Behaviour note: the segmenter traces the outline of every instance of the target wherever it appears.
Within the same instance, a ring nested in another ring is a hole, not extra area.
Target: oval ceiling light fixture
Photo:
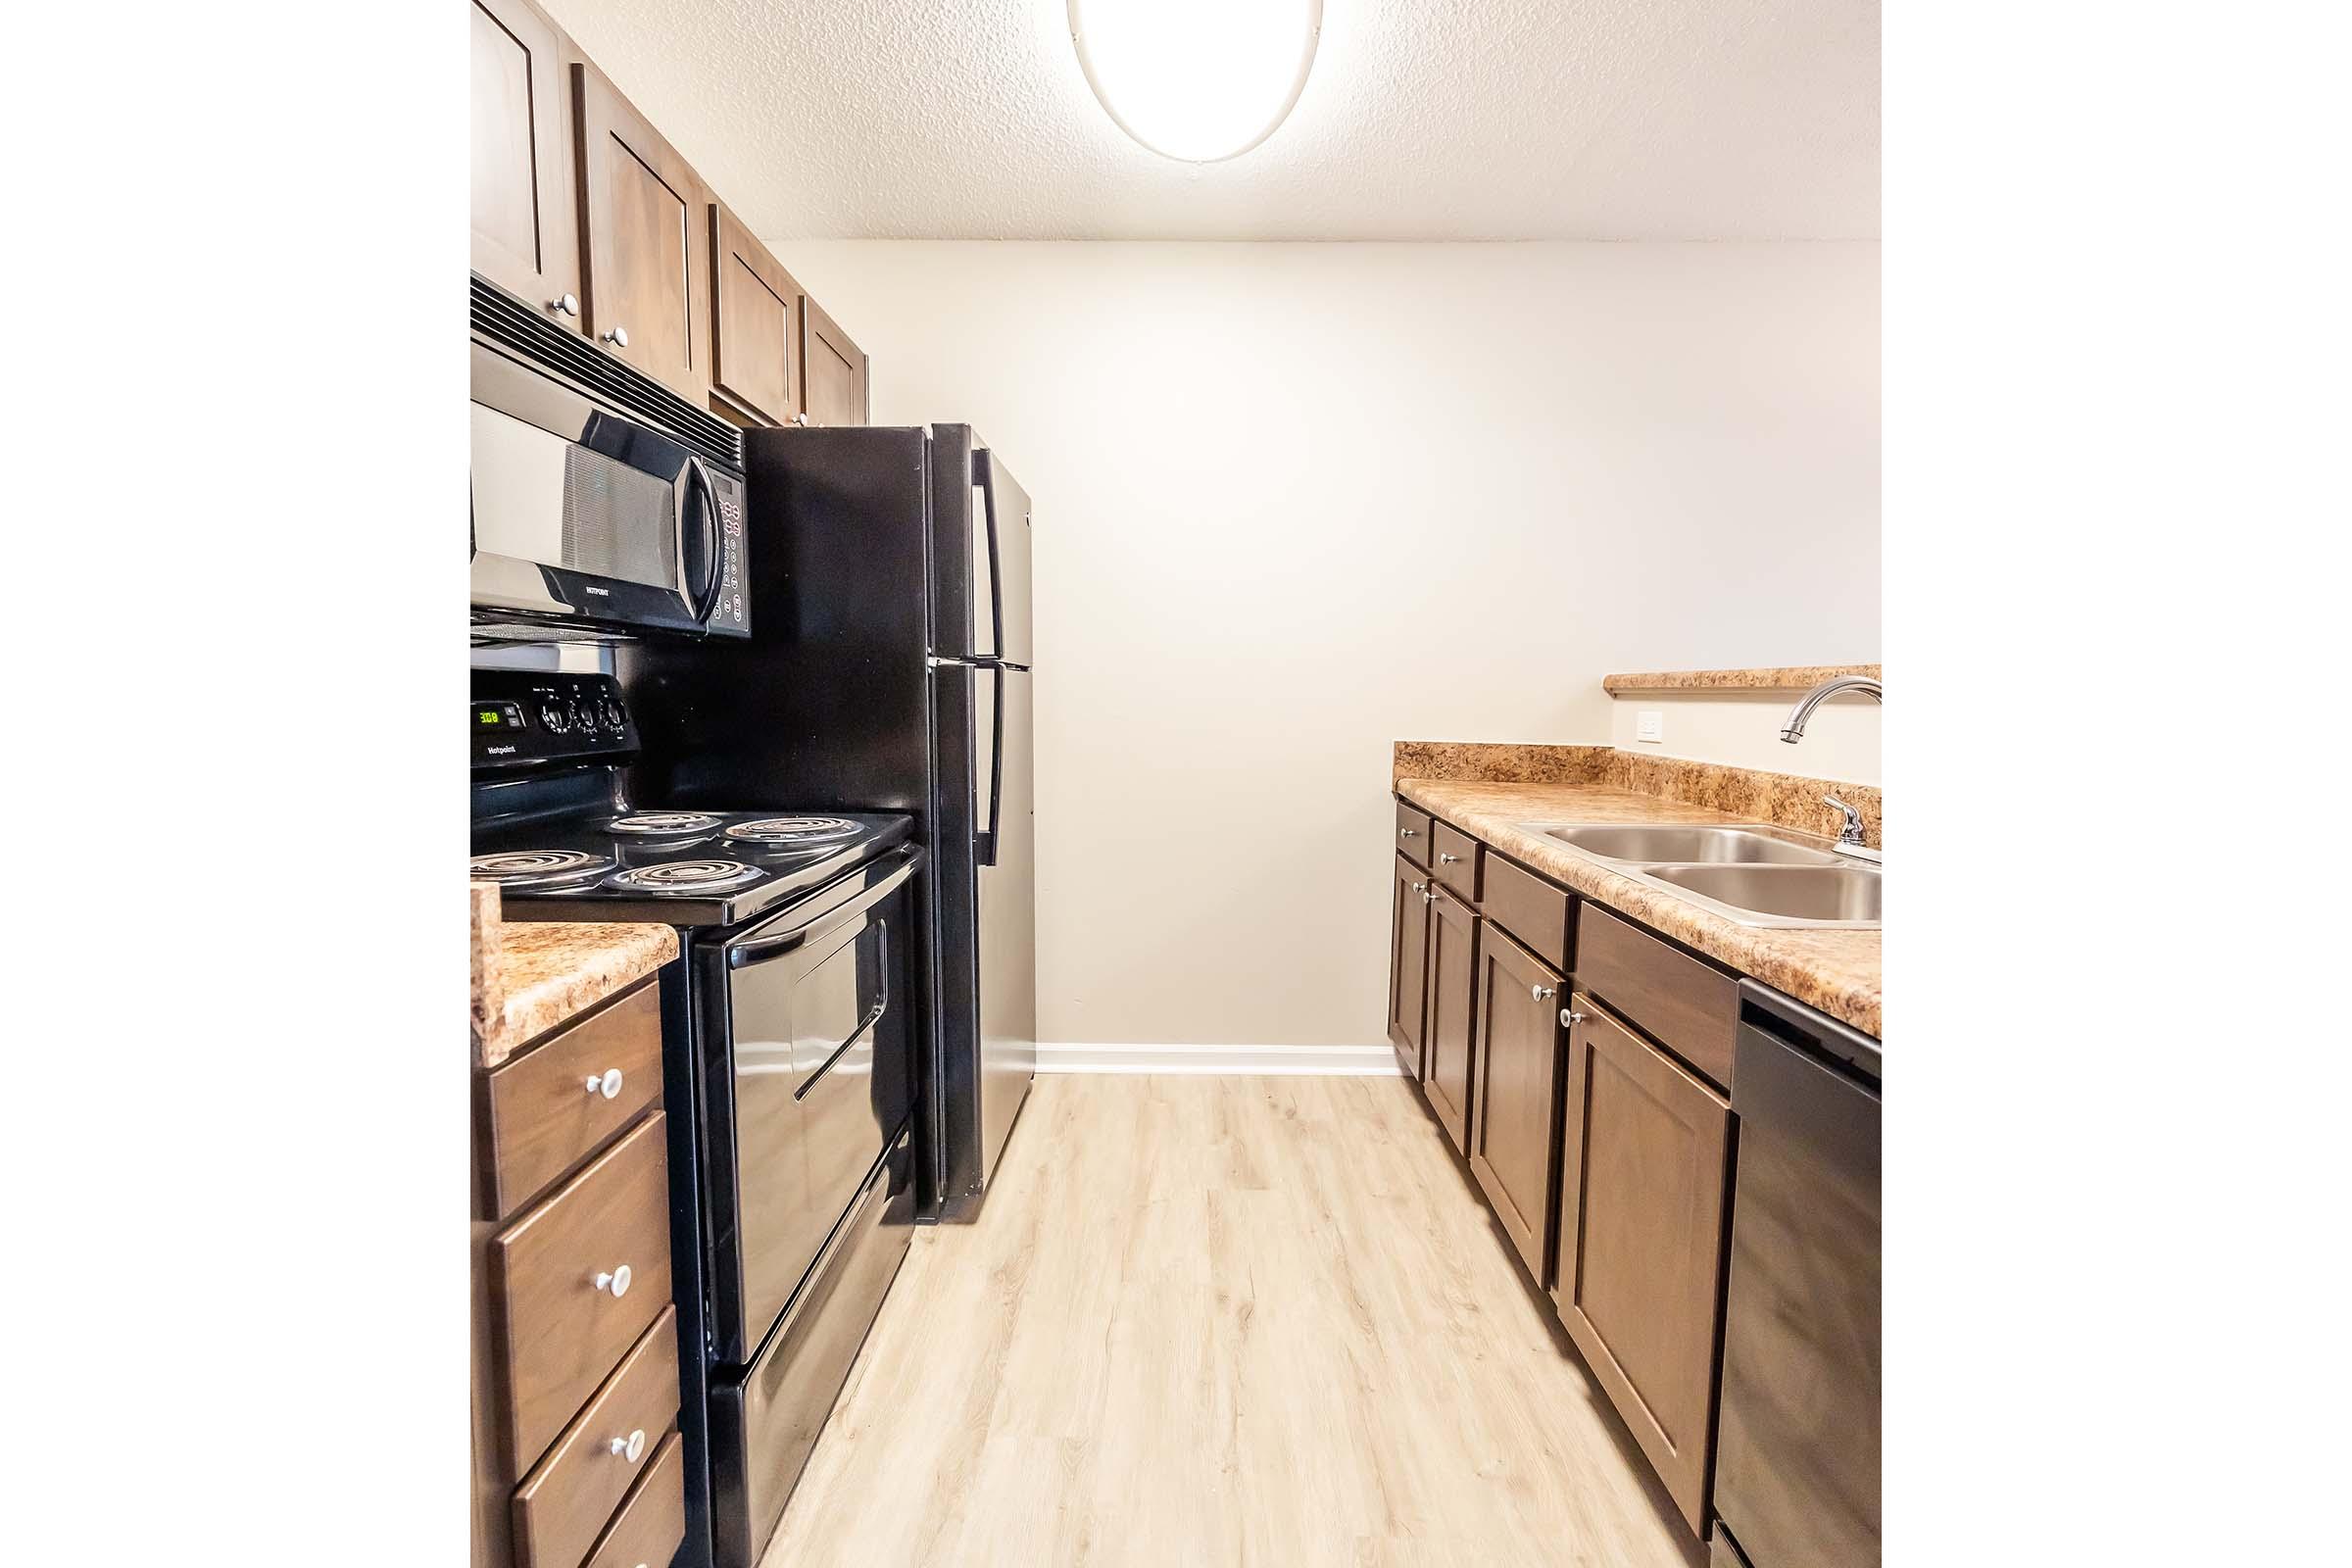
[[[1320,31],[1321,0],[1068,0],[1068,21],[1080,63],[1097,98],[1121,128],[1145,147],[1171,159],[1205,165],[1234,158],[1261,144],[1283,122],[1300,96],[1314,59]]]

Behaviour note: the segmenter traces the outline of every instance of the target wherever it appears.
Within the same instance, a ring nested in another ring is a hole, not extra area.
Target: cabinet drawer
[[[662,1085],[662,1034],[658,984],[647,984],[490,1074],[487,1085],[493,1212],[500,1217],[512,1212],[614,1134],[629,1125],[660,1096]]]
[[[1738,1019],[1737,978],[1586,902],[1576,914],[1576,984],[1669,1047],[1717,1087],[1729,1086]]]
[[[1563,971],[1572,968],[1570,946],[1570,896],[1498,856],[1488,855],[1484,867],[1485,893],[1483,913],[1505,929],[1532,954]]]
[[[539,1457],[671,1299],[664,1112],[657,1111],[490,1243],[489,1261],[510,1477],[517,1475]]]
[[[604,1538],[582,1568],[666,1568],[685,1537],[684,1493],[680,1436],[673,1430],[663,1441]]]
[[[1439,822],[1433,825],[1433,852],[1436,857],[1430,866],[1440,880],[1472,903],[1479,903],[1481,894],[1480,871],[1484,847],[1476,840],[1445,823]]]
[[[663,1435],[675,1422],[680,1402],[674,1308],[665,1307],[517,1491],[514,1498],[514,1557],[517,1568],[577,1568],[638,1477],[646,1471]]]
[[[1411,806],[1398,801],[1396,808],[1396,850],[1426,869],[1433,853],[1431,849],[1433,817]]]

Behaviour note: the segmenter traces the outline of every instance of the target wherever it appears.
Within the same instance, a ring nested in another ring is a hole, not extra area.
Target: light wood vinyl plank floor
[[[1269,1568],[1511,1568],[1515,1565],[1694,1568],[1704,1559],[1572,1351],[1409,1084],[1370,1077],[1046,1076],[1038,1079],[978,1222],[921,1229],[760,1568],[1135,1568],[1228,1564]]]

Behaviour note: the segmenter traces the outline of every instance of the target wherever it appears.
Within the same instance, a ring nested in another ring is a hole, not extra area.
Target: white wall
[[[970,420],[1035,497],[1041,1036],[1048,1041],[1363,1046],[1384,1037],[1390,744],[1398,738],[1605,742],[1610,709],[1598,678],[1609,670],[1776,664],[1878,657],[1878,247],[1874,244],[1255,245],[773,241],[779,257],[871,353],[877,421]]]
[[[1779,740],[1779,732],[1800,692],[1716,691],[1629,692],[1612,698],[1609,741],[1622,751],[1876,785],[1881,783],[1881,707],[1862,696],[1838,696],[1815,709],[1800,742],[1791,746]],[[1639,718],[1644,711],[1658,713],[1660,737],[1655,743],[1638,738]]]

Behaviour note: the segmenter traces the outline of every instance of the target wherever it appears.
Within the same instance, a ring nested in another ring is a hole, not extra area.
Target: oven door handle
[[[910,846],[895,852],[897,867],[865,887],[849,902],[826,908],[808,922],[771,935],[754,937],[731,945],[726,949],[726,967],[734,970],[785,956],[804,947],[810,941],[857,919],[906,883],[921,862],[921,848]]]

